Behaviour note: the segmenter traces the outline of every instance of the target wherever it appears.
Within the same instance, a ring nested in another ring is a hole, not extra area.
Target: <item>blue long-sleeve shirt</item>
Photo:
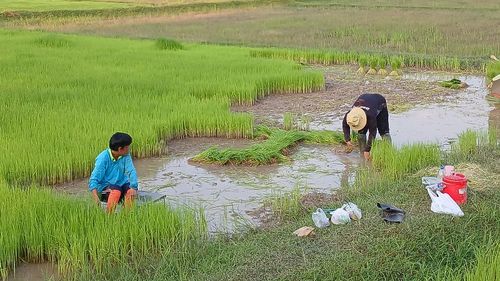
[[[111,185],[118,186],[122,186],[125,184],[130,184],[130,187],[137,190],[138,186],[137,174],[130,155],[129,154],[122,156],[115,160],[110,149],[106,149],[97,156],[94,169],[89,180],[89,191],[96,189],[101,192]]]

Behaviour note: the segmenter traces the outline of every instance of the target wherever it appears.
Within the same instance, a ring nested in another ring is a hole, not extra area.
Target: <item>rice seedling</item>
[[[0,224],[2,228],[0,235],[0,278],[5,279],[14,267],[19,259],[29,262],[38,262],[47,261],[57,263],[60,273],[68,277],[82,270],[89,270],[101,273],[118,263],[128,262],[132,265],[143,257],[152,257],[168,253],[172,259],[179,258],[174,252],[181,253],[190,244],[205,237],[206,223],[194,210],[172,210],[160,204],[148,204],[112,215],[107,214],[89,201],[57,194],[50,190],[37,187],[20,188],[1,185],[0,190]]]
[[[312,122],[312,118],[308,115],[304,114],[300,116],[299,123],[299,130],[305,131],[309,131],[311,120]]]
[[[387,65],[386,59],[384,57],[380,57],[378,60],[379,71],[376,73],[379,75],[386,76],[388,73],[386,69],[385,69]]]
[[[247,148],[238,149],[234,148],[220,149],[216,147],[212,147],[202,152],[190,160],[203,163],[215,163],[221,165],[263,165],[276,163],[289,162],[288,149],[297,143],[303,141],[310,143],[323,144],[337,144],[343,142],[343,135],[341,132],[327,131],[308,131],[287,130],[273,129],[263,126],[259,126],[256,130],[255,136],[260,139],[266,139],[263,142],[252,145]]]
[[[379,171],[380,171],[382,177],[389,180],[399,180],[404,176],[415,172],[429,166],[435,166],[439,164],[441,157],[439,147],[436,145],[420,144],[408,145],[398,149],[393,146],[389,142],[381,141],[375,143],[372,151],[373,163],[373,167]]]
[[[368,57],[363,55],[361,55],[358,60],[359,67],[357,71],[358,74],[363,75],[364,75],[366,71],[365,69],[368,64]]]
[[[180,50],[184,49],[184,46],[180,43],[171,39],[161,38],[156,40],[156,46],[161,50]]]
[[[189,136],[211,136],[249,138],[253,136],[253,116],[245,113],[232,113],[229,109],[232,104],[251,104],[258,98],[274,92],[307,92],[320,89],[325,85],[322,73],[311,71],[304,71],[296,63],[249,57],[247,48],[192,45],[183,52],[164,52],[155,47],[153,41],[141,40],[111,39],[30,32],[0,30],[0,40],[5,43],[0,45],[1,61],[0,123],[4,124],[0,141],[0,176],[10,184],[41,183],[51,184],[88,175],[98,152],[105,147],[110,134],[116,131],[127,131],[134,137],[132,156],[141,157],[158,155],[165,152],[164,140]]]
[[[287,112],[284,114],[283,121],[283,129],[286,130],[290,130],[294,128],[295,127],[294,122],[294,118],[295,120],[293,113]]]
[[[388,74],[391,76],[399,76],[400,74],[402,62],[400,58],[398,57],[392,57],[391,60],[391,69],[392,71]]]
[[[300,203],[305,188],[301,188],[300,185],[296,185],[291,191],[284,194],[273,194],[265,201],[264,205],[269,205],[272,211],[274,216],[278,219],[283,220],[288,220],[299,217],[304,211],[304,209]]]
[[[332,50],[304,50],[288,49],[268,48],[266,49],[255,49],[250,52],[252,56],[270,58],[281,58],[313,64],[323,64],[327,65],[334,64],[348,64],[359,63],[361,57],[364,56],[368,57],[368,64],[375,69],[378,63],[375,61],[382,57],[391,62],[392,70],[399,72],[402,65],[407,67],[428,68],[438,70],[484,70],[486,62],[484,59],[471,60],[467,58],[463,58],[440,56],[433,56],[417,54],[391,55],[385,55],[381,53],[375,53],[348,51]]]
[[[440,86],[452,89],[459,89],[464,87],[464,84],[458,79],[454,78],[446,81],[439,81],[439,84]]]
[[[367,73],[368,74],[373,75],[377,74],[377,70],[376,70],[378,63],[379,59],[377,58],[379,57],[373,56],[369,59],[370,68]]]

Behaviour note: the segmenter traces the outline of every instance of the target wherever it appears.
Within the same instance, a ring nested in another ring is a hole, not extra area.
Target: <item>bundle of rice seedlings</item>
[[[357,71],[357,74],[364,75],[366,71],[365,68],[368,64],[368,58],[365,56],[360,56],[358,60],[359,66],[360,66]]]
[[[400,58],[398,57],[394,57],[392,58],[391,59],[391,65],[392,71],[388,74],[391,76],[399,76],[401,73],[400,69],[402,64],[402,62]]]
[[[372,57],[370,60],[370,68],[368,72],[367,73],[367,74],[373,75],[377,74],[377,70],[376,69],[378,62],[378,61],[377,57]]]
[[[388,73],[389,72],[385,69],[387,65],[387,62],[385,58],[381,57],[380,59],[379,57],[378,63],[380,68],[378,72],[379,76],[380,75],[386,76]]]

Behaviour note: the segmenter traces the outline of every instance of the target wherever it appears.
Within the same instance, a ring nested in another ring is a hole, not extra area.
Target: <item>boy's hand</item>
[[[96,189],[92,190],[92,196],[97,205],[100,206],[100,202],[98,194]]]
[[[132,188],[130,188],[128,192],[130,195],[131,196],[136,196],[137,194],[137,190]]]
[[[363,153],[365,160],[370,161],[371,159],[371,157],[370,152],[366,152],[366,151]]]

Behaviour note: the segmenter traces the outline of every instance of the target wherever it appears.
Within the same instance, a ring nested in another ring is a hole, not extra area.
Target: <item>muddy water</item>
[[[419,73],[415,72],[403,75],[402,79],[408,81],[413,81],[416,83],[423,81],[427,83],[456,78],[466,82],[470,87],[460,90],[455,90],[454,94],[446,96],[442,102],[429,104],[417,105],[413,108],[405,112],[397,114],[390,114],[390,126],[393,142],[397,145],[420,142],[431,142],[438,143],[445,146],[454,141],[458,135],[468,129],[479,130],[486,130],[488,127],[488,121],[490,113],[494,108],[485,98],[488,92],[485,78],[481,76],[467,75],[454,75],[443,73]],[[310,125],[312,129],[318,129],[341,130],[341,125],[342,115],[333,118],[327,115],[323,115],[313,121]],[[392,102],[388,99],[388,103]]]
[[[332,147],[324,146],[299,145],[291,156],[291,161],[287,163],[262,167],[248,167],[197,165],[190,163],[189,159],[203,150],[216,144],[222,147],[238,147],[250,145],[253,141],[200,138],[169,141],[168,146],[168,156],[157,158],[134,161],[140,177],[140,189],[157,191],[166,195],[168,203],[175,206],[184,205],[205,208],[210,231],[235,231],[240,222],[259,224],[247,214],[261,205],[263,200],[270,195],[290,191],[295,187],[306,188],[310,191],[331,192],[352,180],[352,170],[359,164],[360,160],[357,153],[345,154],[335,153]],[[355,91],[348,92],[351,87],[349,83],[360,83],[359,78],[339,80],[327,79],[327,87],[336,92],[336,84],[341,88],[344,95],[337,95],[331,106],[336,105],[335,110],[326,110],[317,106],[323,99],[332,100],[332,95],[327,90],[321,93],[312,93],[314,102],[300,95],[279,96],[283,99],[295,99],[294,102],[284,102],[278,105],[270,103],[266,99],[277,99],[271,95],[248,110],[255,114],[257,119],[270,118],[277,122],[284,111],[294,112],[300,102],[309,103],[307,107],[300,108],[300,112],[313,117],[309,128],[336,130],[341,128],[341,118],[359,92],[369,89],[371,85],[385,93],[393,93],[400,83],[405,90],[399,90],[393,95],[389,94],[388,103],[402,102],[411,104],[414,108],[402,113],[390,115],[391,132],[394,142],[398,145],[417,142],[436,142],[445,145],[457,137],[459,133],[467,129],[486,129],[488,125],[488,114],[492,108],[485,99],[487,92],[484,77],[469,75],[454,75],[439,73],[407,73],[401,79],[388,82],[381,79],[371,78]],[[459,78],[471,86],[462,90],[437,89],[435,81]],[[64,185],[64,190],[68,192],[86,193],[86,179]],[[425,103],[418,99],[419,89],[426,91],[423,95]],[[334,76],[339,76],[339,71],[347,71],[341,67]],[[246,111],[243,107],[238,111]],[[433,93],[439,97],[432,97]]]
[[[360,160],[357,153],[337,155],[330,146],[302,145],[294,149],[293,160],[285,164],[255,167],[250,167],[203,165],[195,165],[188,160],[201,151],[213,145],[221,147],[231,147],[249,145],[250,141],[229,140],[205,138],[174,140],[168,143],[169,155],[159,158],[134,161],[137,171],[140,176],[140,189],[156,191],[166,195],[168,204],[175,206],[204,207],[210,230],[232,232],[241,222],[246,226],[250,224],[259,224],[248,213],[261,205],[263,199],[271,195],[283,193],[291,190],[296,187],[309,191],[331,192],[353,180],[351,172]],[[71,190],[78,193],[85,193],[86,181],[79,181],[65,186],[66,191]]]
[[[57,280],[58,277],[56,265],[49,263],[23,263],[18,265],[17,264],[15,271],[10,273],[9,278],[8,276],[7,281],[19,281],[52,280]]]

